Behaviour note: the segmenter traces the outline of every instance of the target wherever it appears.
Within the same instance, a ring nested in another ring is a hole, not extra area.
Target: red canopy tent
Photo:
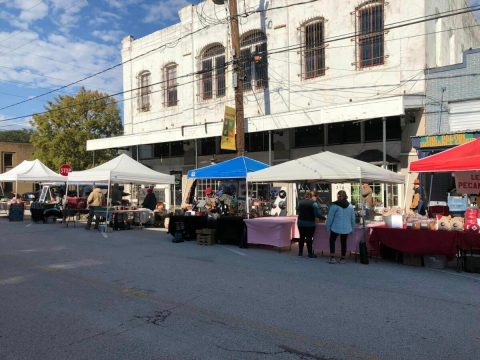
[[[409,170],[411,172],[444,172],[467,171],[480,170],[480,139],[476,139],[469,142],[427,157],[410,163]]]

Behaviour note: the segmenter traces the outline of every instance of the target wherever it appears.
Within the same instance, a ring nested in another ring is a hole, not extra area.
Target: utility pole
[[[240,41],[238,18],[237,0],[212,0],[215,4],[220,5],[227,1],[229,9],[230,17],[231,39],[233,51],[233,81],[235,92],[236,127],[236,143],[237,153],[239,156],[243,156],[245,152],[244,116],[243,95],[243,84],[244,80],[243,67],[241,62]],[[246,59],[248,62],[250,59]]]

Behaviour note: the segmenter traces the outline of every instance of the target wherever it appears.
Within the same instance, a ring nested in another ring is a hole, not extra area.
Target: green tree
[[[106,94],[81,88],[75,96],[57,96],[54,101],[49,101],[45,107],[46,113],[34,115],[32,122],[34,129],[31,139],[35,149],[35,157],[39,159],[53,169],[58,169],[61,164],[67,162],[71,164],[74,170],[82,170],[91,167],[93,163],[92,153],[86,151],[86,140],[111,137],[121,134],[123,129],[121,121],[119,109],[115,100]],[[95,162],[98,164],[112,158],[116,153],[112,150],[95,151]]]
[[[16,130],[0,131],[0,142],[13,142],[26,143],[30,142],[30,138],[32,134],[32,130],[30,129],[22,129],[20,130]]]

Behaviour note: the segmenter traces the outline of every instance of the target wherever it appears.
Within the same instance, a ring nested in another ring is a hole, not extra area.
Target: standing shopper
[[[345,261],[347,238],[348,234],[352,233],[355,227],[355,217],[354,210],[351,204],[347,201],[348,197],[344,190],[340,190],[337,194],[337,201],[332,203],[329,209],[326,227],[327,232],[330,232],[330,258],[329,263],[333,264],[337,262],[335,259],[335,245],[336,239],[340,234],[341,244],[341,258],[339,259],[339,263],[344,263]]]
[[[147,194],[142,204],[143,207],[149,209],[153,211],[156,207],[157,201],[156,197],[151,188],[148,188],[147,190]]]
[[[373,216],[374,203],[373,200],[373,191],[371,187],[370,187],[368,183],[364,183],[361,188],[362,203],[363,207],[366,211],[366,217],[368,220],[372,220]]]
[[[315,231],[316,225],[315,218],[320,217],[320,213],[317,202],[317,193],[313,191],[306,193],[306,194],[304,199],[300,201],[297,207],[298,221],[298,226],[300,234],[299,245],[299,251],[298,256],[303,256],[303,251],[304,245],[306,242],[308,253],[308,258],[316,258],[313,252],[313,236]]]
[[[103,200],[103,194],[101,189],[99,188],[94,188],[93,190],[88,197],[87,202],[89,206],[89,212],[87,222],[85,229],[90,230],[92,220],[94,215],[95,209],[102,206]],[[94,229],[98,229],[99,222],[99,218],[100,217],[96,216]]]

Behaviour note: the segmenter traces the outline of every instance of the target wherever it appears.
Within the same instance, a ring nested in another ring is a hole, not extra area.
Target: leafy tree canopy
[[[95,91],[90,91],[83,88],[74,96],[57,96],[54,101],[49,101],[45,107],[47,112],[33,116],[32,124],[34,128],[31,141],[35,149],[35,157],[39,159],[53,169],[58,169],[62,163],[70,163],[75,171],[89,168],[93,165],[92,153],[86,151],[86,140],[104,138],[120,135],[122,131],[122,127],[119,109],[115,100],[106,94]],[[115,152],[111,150],[95,151],[95,160],[97,164],[108,160],[115,156]]]
[[[20,130],[16,130],[0,131],[0,142],[13,142],[26,143],[30,142],[30,138],[32,134],[33,131],[30,129],[22,129]]]

